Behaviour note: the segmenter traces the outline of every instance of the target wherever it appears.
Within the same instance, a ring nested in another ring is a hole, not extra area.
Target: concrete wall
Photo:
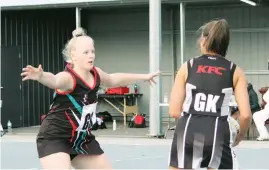
[[[96,44],[96,64],[101,68],[109,73],[116,72],[124,72],[149,73],[149,16],[148,9],[144,8],[132,9],[130,8],[126,9],[103,11],[97,11],[89,12],[88,17],[88,30],[90,34],[94,39]],[[172,61],[170,42],[170,34],[166,34],[162,36],[163,44],[161,65],[162,71],[168,75],[162,77],[165,82],[163,87],[169,94],[172,84],[172,78],[171,74],[173,71],[171,67]],[[139,91],[144,94],[140,101],[140,112],[148,114],[149,86],[146,82],[139,82]],[[163,30],[169,30],[170,25],[169,20],[169,11],[164,9],[163,12]],[[105,106],[103,105],[99,107],[100,111],[107,110],[115,115],[121,115],[109,107],[102,108]]]
[[[264,7],[240,6],[216,6],[200,7],[188,6],[186,10],[186,54],[184,57],[185,61],[190,58],[199,54],[198,48],[196,45],[197,39],[196,30],[204,23],[215,18],[226,18],[230,24],[231,30],[231,43],[228,55],[228,58],[232,60],[248,72],[252,74],[247,76],[249,81],[254,84],[254,88],[257,89],[263,86],[267,85],[267,80],[268,72],[263,73],[267,68],[267,61],[269,53],[268,49],[269,41],[269,21],[267,18],[269,14],[268,8]],[[103,10],[82,10],[84,16],[87,20],[87,28],[90,34],[94,39],[96,43],[96,54],[97,52],[96,64],[109,73],[116,72],[128,72],[147,73],[149,69],[149,16],[148,7],[131,8],[126,8]],[[172,57],[173,53],[172,42],[172,37],[176,37],[176,44],[177,48],[175,52],[177,57],[178,67],[180,67],[180,37],[179,33],[180,23],[179,8],[174,5],[175,15],[174,25],[175,27],[175,34],[171,35],[171,8],[167,6],[163,6],[162,11],[162,26],[163,30],[162,43],[163,46],[162,51],[161,68],[164,73],[162,77],[162,95],[166,92],[170,93],[173,82],[173,68]],[[140,110],[143,113],[149,114],[149,86],[144,83],[139,83],[140,91],[144,94],[140,102],[141,106]],[[109,107],[103,105],[98,108],[101,110],[107,110],[116,115],[121,115]],[[167,110],[163,110],[164,117],[167,117]],[[253,74],[256,70],[263,75]]]

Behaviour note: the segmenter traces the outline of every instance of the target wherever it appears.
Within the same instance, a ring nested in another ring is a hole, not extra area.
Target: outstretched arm
[[[38,82],[52,89],[60,89],[62,91],[68,91],[73,88],[73,79],[72,77],[69,73],[65,72],[59,72],[58,74],[54,75],[53,73],[47,72],[43,72],[41,76],[38,80]]]
[[[65,72],[61,72],[55,75],[49,72],[43,72],[43,70],[40,64],[38,68],[36,68],[29,65],[25,68],[23,68],[23,73],[21,73],[21,76],[23,76],[23,81],[28,80],[35,80],[44,85],[52,89],[58,89],[64,92],[65,91],[67,91],[73,88],[74,81],[72,77],[69,73]]]
[[[95,67],[98,72],[100,76],[102,85],[106,86],[107,87],[116,87],[123,86],[127,85],[132,84],[138,81],[148,81],[151,83],[155,83],[154,79],[152,79],[160,74],[160,72],[158,72],[151,74],[141,74],[123,73],[117,73],[109,74],[105,72],[99,68]]]

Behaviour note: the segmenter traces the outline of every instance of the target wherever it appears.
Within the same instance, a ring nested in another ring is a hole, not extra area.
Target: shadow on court
[[[114,169],[167,169],[168,157],[170,146],[166,145],[156,145],[152,146],[148,145],[124,145],[110,144],[106,144],[102,146],[113,165]],[[0,169],[24,169],[41,168],[37,155],[36,147],[34,142],[29,142],[1,141],[1,162]],[[236,149],[241,168],[254,169],[269,169],[268,158],[269,148],[257,148],[255,149]]]

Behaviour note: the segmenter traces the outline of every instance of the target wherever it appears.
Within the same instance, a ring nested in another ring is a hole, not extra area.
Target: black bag
[[[109,112],[105,111],[106,112],[100,112],[96,114],[98,118],[99,117],[103,117],[103,121],[108,122],[113,122],[113,120],[111,114]]]
[[[105,122],[102,117],[97,117],[97,119],[101,119],[102,121],[100,125],[99,125],[97,120],[96,123],[92,126],[91,130],[103,129],[107,129]]]

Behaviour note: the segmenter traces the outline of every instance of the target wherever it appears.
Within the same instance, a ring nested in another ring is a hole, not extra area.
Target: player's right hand
[[[22,81],[29,80],[39,80],[42,75],[43,71],[41,64],[40,66],[39,64],[38,68],[36,68],[30,65],[29,65],[21,70],[24,71],[21,74],[22,78],[23,77]]]

